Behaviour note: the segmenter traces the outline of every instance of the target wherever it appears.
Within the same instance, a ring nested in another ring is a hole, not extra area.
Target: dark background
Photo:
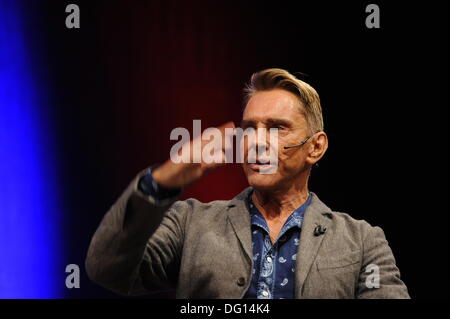
[[[84,271],[84,260],[90,239],[104,214],[131,180],[142,168],[167,160],[172,141],[168,140],[171,129],[181,126],[192,130],[192,119],[201,119],[203,128],[219,125],[229,120],[240,121],[242,88],[253,72],[270,67],[278,67],[303,74],[301,78],[314,86],[321,96],[325,125],[330,145],[326,155],[312,174],[309,187],[330,207],[383,228],[394,253],[404,281],[413,298],[448,298],[448,186],[447,182],[448,28],[447,1],[375,1],[381,12],[381,29],[366,29],[365,24],[367,1],[201,1],[74,1],[25,2],[27,30],[33,40],[29,47],[36,52],[35,72],[49,83],[51,94],[47,111],[53,119],[59,164],[58,173],[63,197],[64,264],[75,263],[82,267],[81,289],[63,290],[66,298],[116,297],[88,280]],[[206,201],[232,198],[247,185],[239,165],[234,164],[214,172],[184,192],[184,198],[193,197]],[[81,29],[65,28],[65,6],[70,3],[79,4],[81,12]]]

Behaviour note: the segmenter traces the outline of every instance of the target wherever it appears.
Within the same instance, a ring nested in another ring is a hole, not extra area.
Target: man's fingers
[[[218,129],[222,131],[222,133],[225,129],[226,128],[235,128],[234,122],[230,121],[228,122],[227,122],[219,126]]]
[[[222,140],[222,149],[225,155],[226,155],[228,150],[233,148],[233,142],[234,132],[235,126],[233,122],[228,122],[224,124],[218,127],[218,128],[221,132]],[[225,156],[224,156],[223,160],[225,161]]]

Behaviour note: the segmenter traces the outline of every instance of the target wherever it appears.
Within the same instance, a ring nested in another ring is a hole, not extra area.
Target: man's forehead
[[[263,106],[259,105],[247,105],[243,113],[242,121],[267,122],[271,122],[284,121],[288,122],[297,121],[304,117],[301,107],[298,105],[269,105],[271,104]]]
[[[250,98],[243,112],[243,119],[263,116],[274,118],[284,118],[288,119],[301,113],[301,104],[297,97],[293,93],[283,90],[276,89],[276,90],[258,92]]]

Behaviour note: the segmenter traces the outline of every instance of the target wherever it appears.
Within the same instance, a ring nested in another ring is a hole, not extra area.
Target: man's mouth
[[[267,170],[275,166],[275,164],[270,162],[271,161],[263,160],[256,160],[255,163],[248,163],[247,161],[247,164],[252,170],[257,171]]]

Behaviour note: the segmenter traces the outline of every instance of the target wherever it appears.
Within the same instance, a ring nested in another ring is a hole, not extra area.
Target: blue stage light
[[[62,219],[58,208],[58,192],[55,154],[52,143],[51,123],[48,123],[48,117],[42,115],[42,102],[48,98],[42,88],[47,86],[41,84],[33,73],[33,51],[27,48],[27,36],[24,31],[24,21],[21,15],[26,8],[21,6],[19,1],[0,0],[0,7],[0,298],[53,298],[62,296],[64,281],[59,280],[64,274],[64,268],[61,264],[61,241],[59,227]]]

